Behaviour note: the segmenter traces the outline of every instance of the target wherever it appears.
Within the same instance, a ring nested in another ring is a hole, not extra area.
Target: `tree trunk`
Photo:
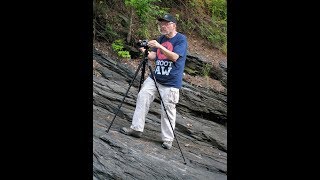
[[[129,44],[131,40],[131,33],[132,29],[131,31],[132,25],[132,21],[133,13],[133,9],[134,8],[130,7],[130,11],[129,24],[128,28],[127,41],[128,45]]]

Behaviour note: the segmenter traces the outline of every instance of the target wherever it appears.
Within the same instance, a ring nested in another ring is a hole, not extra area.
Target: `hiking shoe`
[[[166,149],[170,149],[172,146],[172,141],[165,141],[164,143],[163,141],[162,147]]]
[[[120,130],[121,133],[131,136],[139,138],[142,136],[142,132],[138,131],[136,131],[130,128],[122,127]]]

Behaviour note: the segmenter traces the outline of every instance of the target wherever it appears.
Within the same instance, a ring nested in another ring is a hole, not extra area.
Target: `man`
[[[169,121],[162,104],[161,107],[162,108],[161,115],[161,137],[163,142],[162,147],[169,150],[172,146],[172,142],[174,138],[174,134],[171,128],[175,129],[176,113],[176,105],[179,100],[179,90],[182,86],[182,81],[186,58],[187,50],[187,45],[188,47],[186,36],[176,31],[176,20],[171,14],[167,14],[158,19],[158,23],[159,29],[162,35],[156,40],[150,40],[147,45],[153,50],[148,55],[148,59],[156,61],[156,66],[154,70],[155,77],[157,82],[161,97],[163,101],[169,117]],[[136,137],[141,137],[145,123],[145,117],[148,113],[150,104],[154,99],[157,92],[156,86],[151,74],[144,82],[138,95],[135,110],[130,128],[122,127],[120,130],[122,133]],[[145,48],[139,49],[144,53]]]

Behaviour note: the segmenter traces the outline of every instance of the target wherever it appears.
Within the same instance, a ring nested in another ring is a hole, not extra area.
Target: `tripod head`
[[[145,58],[147,58],[148,56],[149,51],[148,53],[149,48],[148,44],[148,40],[139,40],[136,44],[140,47],[138,48],[143,48],[141,47],[145,48],[144,54],[145,52],[144,56],[145,54]]]
[[[145,52],[144,58],[147,59],[148,57],[149,51],[149,47],[147,45],[145,48],[144,54]]]

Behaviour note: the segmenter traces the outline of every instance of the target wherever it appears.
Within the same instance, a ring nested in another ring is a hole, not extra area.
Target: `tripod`
[[[184,156],[182,152],[177,138],[170,120],[165,106],[160,93],[157,82],[155,77],[154,72],[148,62],[148,45],[147,47],[146,45],[145,50],[146,48],[144,56],[143,61],[141,61],[139,65],[129,86],[122,100],[120,105],[115,114],[106,132],[108,133],[116,117],[119,112],[122,105],[137,75],[141,67],[142,67],[141,78],[140,77],[139,92],[141,88],[141,86],[144,80],[145,70],[145,66],[148,65],[149,70],[151,73],[152,79],[154,80],[157,91],[158,91],[160,100],[166,114],[175,138],[177,142],[178,146],[183,158],[184,162],[185,165],[186,163]]]

